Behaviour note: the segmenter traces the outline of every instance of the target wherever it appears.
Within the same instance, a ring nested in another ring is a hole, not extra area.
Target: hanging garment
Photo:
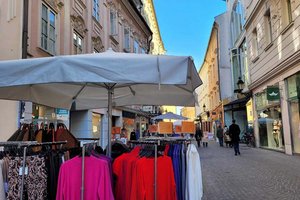
[[[111,188],[111,181],[110,177],[108,164],[104,161],[93,156],[85,156],[84,159],[84,199],[89,200],[114,200],[113,194]],[[56,200],[81,200],[81,186],[82,164],[82,157],[78,156],[74,158],[65,162],[61,167],[59,172],[59,176]]]
[[[157,159],[157,179],[155,184],[154,178],[155,176],[154,172],[155,162],[155,157],[140,157],[139,154],[141,147],[136,147],[129,153],[125,153],[120,156],[116,158],[113,164],[113,172],[116,179],[115,190],[115,194],[116,200],[153,200],[155,192],[154,191],[154,185],[156,185],[157,200],[176,200],[176,186],[174,176],[174,171],[171,158],[167,156],[159,156]]]
[[[191,143],[188,147],[186,156],[187,160],[186,187],[186,200],[201,200],[203,194],[202,175],[201,166],[199,154],[195,145]]]
[[[5,191],[4,181],[2,171],[3,162],[5,161],[1,160],[0,161],[0,199],[2,200],[6,200],[6,196]]]
[[[25,174],[24,179],[24,183],[23,198],[30,200],[42,200],[47,199],[47,174],[45,166],[45,162],[44,158],[40,158],[39,156],[30,156],[26,158],[26,165],[28,170],[28,174]],[[8,183],[9,187],[7,199],[12,200],[19,199],[21,192],[21,185],[22,177],[23,176],[19,175],[22,164],[22,159],[24,159],[20,157],[10,158],[8,174]]]

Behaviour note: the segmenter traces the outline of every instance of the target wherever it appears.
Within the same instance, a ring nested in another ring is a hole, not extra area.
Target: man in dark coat
[[[197,124],[196,127],[196,131],[195,136],[198,146],[199,147],[200,147],[200,143],[203,136],[202,131],[200,127],[200,124]]]
[[[235,155],[239,154],[240,155],[239,145],[240,137],[239,138],[240,133],[240,129],[238,125],[234,123],[236,122],[235,121],[233,118],[232,123],[229,127],[229,134],[231,137],[233,146],[234,146]]]

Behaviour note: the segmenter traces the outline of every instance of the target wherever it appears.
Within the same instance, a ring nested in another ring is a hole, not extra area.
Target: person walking
[[[223,130],[224,134],[224,141],[226,145],[227,149],[229,147],[232,147],[231,142],[231,138],[229,134],[229,131],[227,125],[224,126],[224,132]]]
[[[229,127],[229,134],[231,137],[232,143],[234,147],[235,155],[239,154],[240,155],[239,145],[240,137],[239,138],[240,133],[240,129],[238,125],[234,123],[236,122],[235,121],[233,118],[232,123]]]
[[[200,147],[200,143],[203,136],[201,128],[200,129],[200,124],[196,124],[196,131],[195,136],[197,143],[198,147]]]
[[[223,147],[223,136],[224,138],[223,133],[223,129],[221,125],[222,124],[218,124],[217,131],[217,135],[219,143],[220,146]]]

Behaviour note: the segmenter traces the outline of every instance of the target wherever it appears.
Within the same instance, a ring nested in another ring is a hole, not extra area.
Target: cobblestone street
[[[234,151],[232,148],[220,147],[214,142],[210,142],[207,148],[200,147],[200,153],[202,170],[204,194],[202,199],[205,200],[285,200],[300,200],[300,156],[290,156],[282,153],[256,148],[247,147],[243,144],[240,146],[241,156],[234,156]]]

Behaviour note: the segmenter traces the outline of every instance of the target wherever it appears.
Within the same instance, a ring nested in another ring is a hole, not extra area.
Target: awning
[[[224,106],[224,111],[233,110],[238,110],[246,108],[246,104],[250,99],[251,96],[249,95],[243,98],[238,99],[228,103],[229,104],[224,105],[223,108]]]

